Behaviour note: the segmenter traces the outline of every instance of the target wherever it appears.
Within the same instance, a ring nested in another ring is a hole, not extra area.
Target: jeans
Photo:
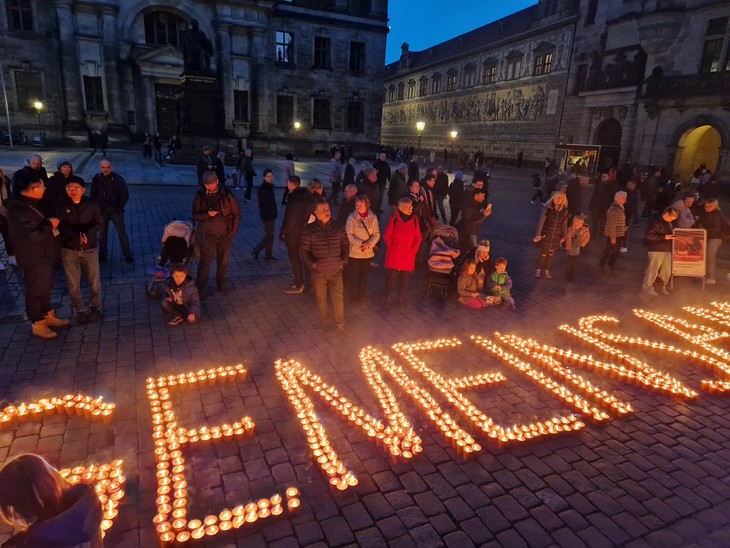
[[[298,287],[304,285],[303,276],[303,268],[301,258],[299,254],[299,241],[295,242],[286,242],[287,253],[292,266],[294,277],[294,285]]]
[[[351,302],[359,302],[367,298],[368,277],[370,266],[372,259],[368,258],[354,258],[350,257],[346,269],[349,275],[348,286],[349,297]]]
[[[330,321],[328,309],[327,297],[329,292],[332,301],[334,314],[334,319],[338,329],[344,329],[344,296],[342,271],[339,271],[334,274],[327,276],[319,274],[312,274],[311,279],[314,290],[320,322],[322,326],[326,326]]]
[[[109,222],[113,223],[118,235],[123,254],[127,258],[133,257],[125,227],[124,214],[124,210],[102,210],[102,218],[103,224],[100,235],[99,244],[99,258],[107,258]]]
[[[62,253],[62,262],[66,281],[73,307],[76,313],[85,312],[86,308],[81,293],[81,274],[83,271],[89,286],[89,296],[90,306],[100,311],[102,301],[98,254],[97,249],[82,251],[63,248]]]
[[[555,252],[555,248],[552,247],[546,250],[542,250],[538,261],[537,268],[538,270],[542,270],[549,271]]]
[[[718,251],[723,242],[723,239],[708,239],[707,244],[707,279],[715,279],[716,273],[716,259]]]
[[[25,288],[25,294],[26,312],[28,317],[33,323],[44,319],[45,315],[52,310],[50,296],[53,286],[53,265],[49,265],[27,270],[23,270],[23,276]]]
[[[643,283],[643,289],[652,289],[657,279],[666,287],[671,275],[671,252],[649,252],[648,254],[648,262]]]
[[[222,290],[225,286],[230,254],[233,241],[233,236],[226,234],[218,236],[214,235],[206,234],[200,243],[200,261],[198,266],[197,279],[197,284],[199,288],[205,287],[208,281],[210,269],[214,256],[216,260],[216,275],[217,287]]]
[[[599,261],[599,267],[602,268],[606,265],[607,261],[609,267],[613,267],[620,253],[620,247],[621,239],[620,237],[616,239],[616,243],[612,245],[610,238],[606,235],[606,243],[603,251]]]
[[[445,197],[444,196],[434,195],[436,204],[440,213],[441,217],[443,223],[447,223],[447,219],[445,211],[444,202]]]
[[[257,256],[264,248],[266,252],[265,257],[272,257],[273,249],[275,226],[275,220],[267,220],[262,222],[265,234],[263,238],[256,246],[253,251]]]

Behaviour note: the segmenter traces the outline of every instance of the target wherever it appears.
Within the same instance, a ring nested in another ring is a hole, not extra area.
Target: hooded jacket
[[[64,510],[48,519],[34,523],[27,531],[18,534],[2,545],[2,548],[99,548],[103,546],[100,527],[103,515],[101,504],[92,486],[87,484],[79,484],[70,488],[63,496]]]
[[[50,216],[57,216],[58,212],[56,207],[59,200],[67,196],[66,191],[66,186],[72,182],[78,183],[83,188],[85,188],[85,181],[80,177],[73,174],[73,167],[68,161],[60,160],[58,163],[58,170],[49,180],[41,204],[45,213]],[[60,170],[63,165],[69,165],[71,168],[71,172],[68,178],[64,177]]]

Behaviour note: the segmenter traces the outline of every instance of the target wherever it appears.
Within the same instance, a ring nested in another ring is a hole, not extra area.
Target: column
[[[83,113],[84,104],[83,97],[83,89],[81,85],[81,75],[79,71],[79,63],[74,33],[74,22],[71,7],[71,0],[57,0],[56,7],[61,57],[61,70],[63,77],[63,94],[65,111],[61,115],[64,120],[76,123],[83,124],[84,120]]]
[[[215,28],[217,39],[217,65],[223,100],[224,114],[222,117],[224,121],[224,131],[231,132],[233,127],[232,122],[234,117],[232,69],[230,57],[231,53],[231,25],[226,23],[216,22]]]
[[[116,23],[118,10],[117,6],[105,5],[101,7],[102,23],[102,48],[104,72],[106,83],[106,92],[107,108],[110,115],[110,122],[125,124],[126,120],[123,114],[125,102],[120,86],[120,69],[118,61],[118,36]]]

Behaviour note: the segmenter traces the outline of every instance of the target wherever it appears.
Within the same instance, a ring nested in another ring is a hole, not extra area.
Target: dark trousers
[[[349,297],[351,302],[359,302],[367,298],[368,278],[370,267],[371,258],[354,258],[350,257],[348,261],[346,269],[349,275],[348,284],[348,289]]]
[[[575,264],[579,255],[568,255],[568,263],[566,273],[566,280],[572,280],[574,273],[575,268]]]
[[[227,234],[218,236],[206,234],[200,243],[200,260],[197,273],[197,284],[199,288],[204,288],[209,278],[209,271],[214,257],[216,261],[216,275],[217,287],[222,290],[225,286],[230,254],[233,241],[233,237]]]
[[[444,204],[444,201],[445,197],[443,196],[435,195],[435,200],[438,210],[440,213],[442,222],[446,224],[447,220]]]
[[[303,279],[303,270],[301,258],[299,254],[299,241],[295,242],[286,242],[286,246],[289,259],[291,263],[294,276],[294,286],[301,286],[304,284]]]
[[[158,161],[162,161],[162,157],[161,148],[157,147],[155,147],[155,160]]]
[[[613,267],[615,264],[617,259],[620,254],[620,248],[621,238],[616,238],[616,243],[612,244],[609,237],[606,235],[606,243],[599,262],[599,267],[603,268],[607,262],[609,267]]]
[[[266,257],[272,257],[275,228],[275,220],[261,221],[264,229],[264,238],[257,244],[253,251],[257,256],[261,251],[265,249]]]
[[[53,287],[53,265],[48,265],[27,270],[23,270],[23,274],[25,289],[26,312],[28,317],[33,323],[44,319],[45,315],[52,310],[50,295]]]
[[[330,322],[327,298],[328,292],[333,305],[334,319],[336,324],[339,329],[344,329],[344,297],[342,272],[339,271],[334,274],[327,276],[319,274],[313,274],[311,277],[312,284],[315,294],[318,312],[322,326],[326,326]]]
[[[0,214],[0,236],[1,234],[5,245],[6,252],[9,256],[14,255],[14,251],[9,235],[9,227],[8,222],[6,217]]]
[[[450,210],[451,214],[450,218],[449,223],[452,226],[456,226],[456,223],[458,218],[461,211],[461,208],[457,206],[451,205],[450,206]]]
[[[244,198],[247,200],[251,200],[252,191],[253,185],[253,176],[246,176],[245,178],[246,186],[244,194]]]
[[[340,180],[335,182],[331,182],[332,189],[331,190],[331,201],[334,205],[339,203],[339,197],[341,190],[341,184]]]
[[[169,321],[179,316],[183,317],[183,319],[187,319],[188,312],[186,306],[177,304],[169,301],[163,297],[161,304],[162,311],[166,321]]]
[[[391,303],[391,293],[397,277],[399,283],[398,294],[398,300],[399,304],[404,304],[405,295],[408,285],[410,276],[413,272],[409,271],[398,270],[392,269],[388,269],[386,280],[386,302]]]
[[[99,245],[99,256],[102,260],[107,257],[109,224],[111,222],[116,230],[125,259],[133,257],[128,237],[125,229],[124,214],[123,210],[102,210],[102,216],[103,226],[100,234]]]
[[[603,234],[605,226],[607,214],[607,209],[598,208],[598,209],[595,208],[590,210],[592,224],[591,229],[591,233],[599,234]]]

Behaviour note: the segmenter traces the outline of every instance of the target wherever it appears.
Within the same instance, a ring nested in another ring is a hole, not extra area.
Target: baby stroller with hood
[[[453,273],[455,265],[455,260],[460,256],[458,232],[456,228],[447,224],[437,224],[430,233],[430,252],[428,260],[428,270],[426,274],[426,296],[431,296],[435,290],[440,291],[441,297],[446,298],[449,287],[453,279]]]
[[[170,274],[168,266],[180,263],[186,264],[194,256],[195,248],[195,241],[194,226],[191,221],[173,220],[165,226],[162,238],[162,247],[159,261],[157,266],[150,268],[147,272],[152,278],[147,288],[147,295],[151,298],[157,298],[162,294],[157,285],[163,282]]]

